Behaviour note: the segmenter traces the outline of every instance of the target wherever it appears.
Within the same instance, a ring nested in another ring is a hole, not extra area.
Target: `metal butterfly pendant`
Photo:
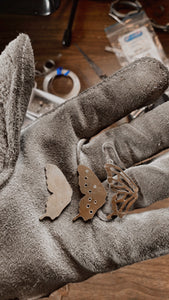
[[[120,218],[127,213],[137,199],[138,197],[138,188],[131,178],[118,166],[115,165],[111,163],[107,163],[105,166],[105,169],[107,173],[107,180],[109,185],[114,193],[115,193],[112,198],[112,213],[107,216],[107,219],[111,219],[114,216],[119,216]]]
[[[46,168],[46,181],[48,189],[51,194],[48,198],[48,200],[46,206],[46,213],[39,218],[40,221],[47,217],[48,217],[52,220],[53,220],[58,217],[65,208],[71,201],[72,193],[72,189],[66,178],[60,169],[55,165],[51,164],[47,164],[45,170]]]
[[[84,221],[87,221],[93,218],[98,209],[102,207],[104,205],[106,197],[107,194],[105,189],[100,181],[93,171],[87,167],[83,165],[79,165],[78,167],[79,179],[79,184],[81,193],[85,195],[80,201],[79,208],[79,214],[72,220],[75,221],[80,217],[82,217]]]

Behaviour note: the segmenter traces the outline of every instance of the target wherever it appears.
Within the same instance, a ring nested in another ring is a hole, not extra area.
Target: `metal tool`
[[[136,0],[134,1],[128,0],[130,1],[119,0],[115,0],[117,1],[113,1],[110,8],[110,14],[108,14],[114,18],[114,15],[118,20],[116,21],[122,20],[124,18],[140,12],[142,10],[142,6],[140,2]],[[129,9],[130,8],[135,9],[128,12],[129,13],[124,14],[120,12],[121,6],[122,6]]]
[[[47,102],[51,102],[57,106],[58,106],[64,103],[65,101],[66,100],[62,98],[54,95],[50,93],[44,91],[36,88],[36,84],[35,82],[35,86],[32,90],[32,93],[30,99],[30,103],[33,101],[34,97],[39,97],[43,99],[49,101]],[[26,115],[27,118],[33,121],[40,117],[43,114],[39,113],[36,113],[29,110],[27,110]]]
[[[160,31],[169,32],[169,23],[164,24],[166,25],[161,25],[157,23],[153,20],[151,20],[151,23],[154,28],[155,29]]]
[[[46,92],[42,90],[35,88],[33,88],[30,101],[32,101],[35,96],[41,97],[47,100],[47,101],[51,101],[53,103],[57,105],[61,105],[61,104],[66,101],[62,98],[52,94],[48,92]]]
[[[71,11],[67,27],[67,29],[65,30],[62,42],[62,45],[67,47],[70,46],[71,42],[72,30],[73,23],[76,11],[78,3],[78,0],[73,0],[72,8]]]
[[[95,62],[90,58],[89,57],[76,43],[75,45],[80,52],[84,57],[91,67],[95,72],[100,79],[104,79],[108,77],[107,76]]]
[[[120,23],[123,24],[123,19],[131,16],[138,13],[143,10],[143,8],[140,2],[137,0],[116,0],[112,2],[110,9],[109,16],[110,16]],[[151,20],[151,24],[154,28],[155,29],[160,30],[165,32],[169,32],[169,23],[167,23],[164,25],[159,24],[157,23],[153,20]],[[130,10],[129,12],[125,13],[121,13],[120,11],[122,7],[125,8],[130,8],[135,10]]]

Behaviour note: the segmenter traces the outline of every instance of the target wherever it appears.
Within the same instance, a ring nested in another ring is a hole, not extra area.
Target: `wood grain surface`
[[[50,16],[44,17],[37,16],[1,15],[1,29],[0,50],[3,50],[6,44],[14,38],[21,32],[27,33],[31,39],[35,56],[36,69],[42,71],[43,66],[48,59],[53,59],[58,67],[61,66],[66,69],[70,69],[78,75],[81,83],[81,91],[99,82],[100,80],[79,51],[76,46],[77,43],[95,63],[102,69],[105,74],[110,75],[120,68],[120,66],[114,54],[105,51],[105,46],[109,44],[104,32],[104,29],[115,22],[108,15],[110,5],[112,1],[104,0],[81,0],[79,3],[73,27],[72,43],[69,48],[62,47],[62,39],[65,28],[66,29],[72,1],[68,0],[61,0],[60,8]],[[140,300],[145,299],[169,299],[169,254],[162,257],[128,266],[113,272],[95,276],[82,283],[70,284],[55,292],[48,298],[43,299],[58,300],[87,300],[95,300],[126,299],[131,300],[136,299]],[[169,22],[169,1],[164,1],[142,0],[141,2],[149,17],[162,24]],[[159,32],[157,33],[166,53],[169,57],[169,33]],[[65,86],[72,85],[62,80],[58,85],[58,92],[61,96],[65,90]],[[41,81],[39,78],[37,87],[41,88]]]
[[[48,298],[43,299],[56,300],[124,300],[149,300],[151,299],[156,300],[169,299],[169,285],[168,281],[169,275],[169,255],[135,264],[131,266],[128,266],[110,273],[102,274],[97,275],[81,283],[74,284],[70,284],[54,293]]]

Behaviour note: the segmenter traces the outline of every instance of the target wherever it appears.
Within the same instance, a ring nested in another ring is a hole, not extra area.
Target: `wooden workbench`
[[[18,33],[23,32],[27,33],[31,38],[35,56],[36,68],[41,71],[44,63],[49,59],[56,61],[57,67],[61,66],[66,69],[69,69],[76,73],[81,80],[81,91],[95,84],[100,80],[74,44],[78,44],[86,53],[108,76],[120,68],[119,64],[114,54],[105,52],[104,47],[109,44],[103,29],[110,25],[114,22],[108,15],[110,5],[111,1],[93,0],[89,0],[79,1],[77,12],[73,28],[72,45],[68,48],[63,48],[61,41],[67,24],[71,6],[71,0],[61,0],[61,6],[55,13],[48,17],[32,16],[1,15],[1,27],[0,50],[2,50],[9,41],[16,37]],[[49,299],[89,300],[130,299],[169,299],[169,255],[159,258],[135,264],[110,273],[98,275],[82,283],[74,284],[70,284],[53,294]],[[169,22],[169,5],[168,1],[158,1],[149,0],[145,1],[141,1],[149,17],[163,24]],[[168,57],[169,55],[169,33],[159,32],[158,35]],[[60,92],[62,95],[62,88]]]

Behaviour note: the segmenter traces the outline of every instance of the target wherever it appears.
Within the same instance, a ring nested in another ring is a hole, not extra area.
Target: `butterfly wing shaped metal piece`
[[[81,193],[85,195],[80,201],[79,208],[79,214],[72,220],[74,221],[78,219],[80,217],[82,217],[84,221],[86,221],[93,218],[95,214],[100,207],[102,207],[105,202],[107,192],[98,178],[91,169],[83,165],[79,165],[78,167],[79,179],[79,184]]]
[[[115,193],[112,198],[112,213],[106,217],[109,219],[113,218],[111,217],[113,216],[117,216],[121,217],[128,212],[131,207],[137,199],[138,197],[138,188],[131,178],[118,166],[114,165],[110,163],[105,165],[105,169],[107,173],[107,180],[113,192]]]
[[[46,179],[48,190],[53,194],[48,197],[48,200],[46,206],[46,210],[45,214],[40,217],[40,220],[42,220],[47,217],[48,217],[52,220],[53,220],[58,217],[66,206],[70,203],[72,194],[72,190],[71,187],[66,178],[60,169],[55,165],[51,164],[47,164],[46,167]]]

